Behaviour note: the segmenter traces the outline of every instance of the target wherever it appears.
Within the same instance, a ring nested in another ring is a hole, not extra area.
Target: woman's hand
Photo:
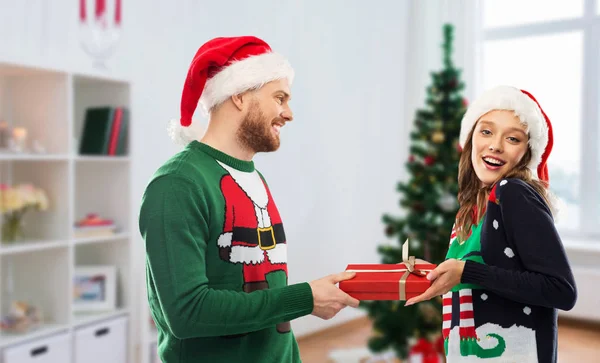
[[[433,280],[432,285],[422,294],[416,297],[409,299],[404,306],[408,306],[423,301],[428,300],[434,297],[442,295],[448,292],[455,286],[460,283],[465,264],[465,261],[462,261],[454,259],[448,259],[439,265],[427,275],[428,280]]]

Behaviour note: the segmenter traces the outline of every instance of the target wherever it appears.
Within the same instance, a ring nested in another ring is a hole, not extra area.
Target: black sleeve
[[[502,219],[507,236],[516,246],[516,255],[520,258],[524,271],[513,270],[466,261],[461,282],[477,284],[489,290],[512,300],[529,304],[564,310],[572,310],[577,298],[577,291],[572,271],[559,235],[556,229],[550,210],[544,201],[535,190],[520,181],[511,180],[502,186],[497,185],[497,192]]]

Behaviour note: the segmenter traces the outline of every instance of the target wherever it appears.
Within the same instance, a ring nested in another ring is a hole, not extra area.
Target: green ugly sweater
[[[171,363],[224,362],[300,362],[299,352],[289,321],[310,314],[313,308],[313,295],[308,283],[288,285],[286,239],[280,216],[264,178],[254,167],[254,163],[233,158],[205,144],[194,141],[159,168],[148,184],[141,203],[139,226],[146,248],[146,280],[150,310],[158,330],[158,352],[163,362]]]

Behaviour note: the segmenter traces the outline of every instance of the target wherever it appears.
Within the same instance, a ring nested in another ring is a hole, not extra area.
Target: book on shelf
[[[100,237],[107,237],[115,235],[118,232],[116,224],[110,219],[101,218],[96,213],[90,213],[84,218],[76,222],[74,228],[74,237],[77,238]]]
[[[77,238],[100,237],[109,237],[114,235],[117,233],[116,226],[112,224],[112,226],[87,227],[75,227],[74,232],[74,237]]]
[[[79,150],[79,155],[100,155],[119,156],[126,155],[128,150],[128,136],[130,113],[128,107],[119,107],[105,106],[103,107],[91,107],[86,109]]]

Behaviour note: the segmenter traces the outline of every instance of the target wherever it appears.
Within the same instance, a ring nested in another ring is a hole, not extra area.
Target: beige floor
[[[331,363],[327,356],[332,349],[364,347],[371,330],[370,322],[366,319],[358,319],[348,323],[320,332],[299,339],[299,346],[303,363]],[[559,345],[560,363],[583,363],[600,362],[600,326],[591,326],[569,321],[559,321]]]

